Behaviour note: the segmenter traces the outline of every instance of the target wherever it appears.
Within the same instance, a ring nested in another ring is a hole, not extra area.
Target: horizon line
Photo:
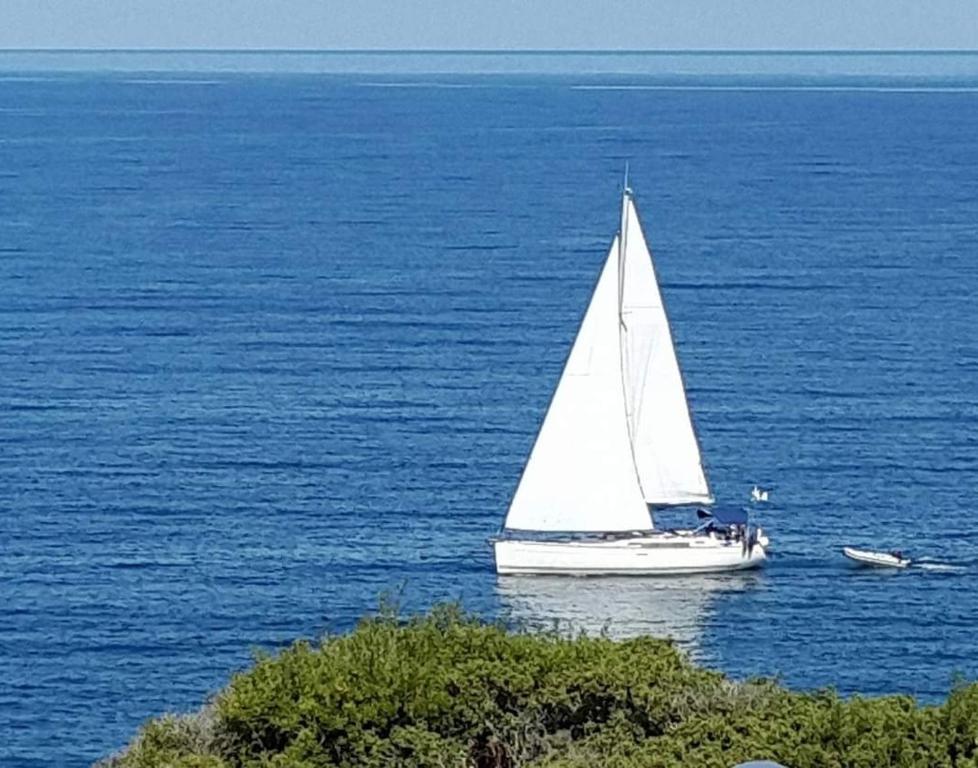
[[[577,48],[274,48],[217,48],[145,47],[124,48],[120,47],[0,47],[0,53],[54,53],[77,54],[121,53],[132,54],[164,54],[179,53],[212,54],[383,55],[636,55],[897,55],[978,55],[978,49],[898,48],[809,48],[791,49],[769,48],[675,48],[623,49]]]

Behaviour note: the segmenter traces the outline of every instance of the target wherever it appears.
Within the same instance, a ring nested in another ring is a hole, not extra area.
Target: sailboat
[[[625,183],[619,231],[614,238],[571,351],[508,510],[501,534],[492,541],[498,574],[637,575],[680,574],[738,570],[756,567],[766,559],[767,536],[740,511],[708,512],[704,507],[714,504],[657,279],[631,190]],[[652,509],[698,505],[699,524],[687,530],[657,530]]]

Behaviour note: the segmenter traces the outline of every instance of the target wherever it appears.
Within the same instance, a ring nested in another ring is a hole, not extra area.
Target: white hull
[[[862,550],[849,547],[843,547],[843,554],[848,558],[861,564],[880,567],[901,568],[907,568],[910,564],[910,560],[906,558],[898,558],[893,555],[886,553]]]
[[[668,575],[733,571],[759,567],[767,557],[764,547],[759,542],[748,552],[742,541],[721,539],[715,536],[663,532],[628,538],[601,540],[545,541],[502,539],[493,542],[497,574],[625,575]]]

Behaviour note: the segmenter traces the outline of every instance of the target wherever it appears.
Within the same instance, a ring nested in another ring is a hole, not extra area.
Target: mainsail
[[[701,460],[667,320],[644,236],[629,192],[623,202],[621,232],[612,245],[578,334],[512,501],[504,526],[508,529],[554,532],[604,532],[652,529],[652,521],[647,504],[664,505],[712,502]]]
[[[645,501],[650,505],[663,506],[695,503],[708,504],[714,502],[705,474],[669,325],[650,254],[631,195],[627,193],[623,204],[623,231],[621,310],[623,373],[628,424],[638,475]]]

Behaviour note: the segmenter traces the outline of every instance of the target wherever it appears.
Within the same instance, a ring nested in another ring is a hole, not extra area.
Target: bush
[[[978,685],[958,685],[942,707],[920,708],[908,697],[845,700],[830,692],[792,693],[769,681],[729,682],[723,675],[693,666],[671,643],[646,637],[620,642],[602,638],[514,633],[464,614],[454,607],[441,607],[426,616],[403,622],[390,613],[363,621],[350,635],[327,638],[317,648],[301,641],[276,656],[260,656],[251,669],[235,676],[204,713],[187,718],[165,717],[148,723],[126,751],[108,763],[119,768],[222,768],[344,766],[463,766],[475,768],[592,768],[726,767],[745,759],[771,758],[796,768],[899,766],[903,767],[978,766]]]

